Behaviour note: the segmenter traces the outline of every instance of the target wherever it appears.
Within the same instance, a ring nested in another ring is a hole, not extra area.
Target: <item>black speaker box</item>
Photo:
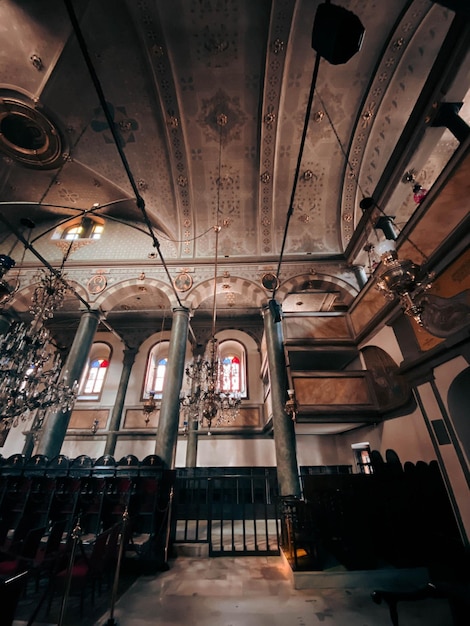
[[[357,16],[343,7],[327,3],[319,4],[315,17],[312,35],[312,48],[319,54],[333,65],[344,64],[355,54],[360,50],[364,35],[365,29]]]
[[[470,17],[470,4],[469,0],[433,0],[434,2],[454,11],[459,15],[468,18]]]

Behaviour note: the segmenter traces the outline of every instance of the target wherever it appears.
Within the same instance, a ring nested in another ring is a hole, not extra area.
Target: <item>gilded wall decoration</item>
[[[348,339],[352,337],[348,327],[346,316],[336,316],[334,317],[315,317],[303,318],[297,317],[285,318],[284,323],[284,335],[286,340],[301,339],[314,339],[318,340],[327,339]]]
[[[412,320],[413,328],[421,350],[426,351],[441,343],[448,334],[466,326],[470,323],[470,249],[466,252],[435,280],[429,293],[425,297],[430,305],[429,310],[423,313],[427,328],[437,334],[432,334]]]
[[[370,406],[374,404],[366,377],[367,376],[336,376],[335,377],[323,376],[296,377],[293,379],[295,394],[299,407],[306,406],[319,406],[342,405],[347,406],[356,405],[363,405]]]

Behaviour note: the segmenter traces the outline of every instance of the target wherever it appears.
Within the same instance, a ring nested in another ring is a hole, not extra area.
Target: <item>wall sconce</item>
[[[151,414],[154,413],[157,407],[155,399],[155,391],[151,391],[149,394],[149,398],[144,402],[143,409],[143,413],[145,417],[145,421],[146,427],[149,423]]]
[[[399,260],[395,247],[395,241],[387,239],[375,246],[376,250],[381,256],[384,269],[379,275],[376,285],[378,290],[389,300],[399,299],[404,312],[415,320],[422,327],[423,321],[421,316],[423,309],[421,298],[424,293],[430,289],[434,275],[423,270],[421,266],[408,259]]]
[[[97,432],[99,427],[99,421],[98,419],[94,419],[91,429],[92,436],[93,434],[94,436]]]
[[[298,410],[297,404],[294,393],[294,389],[288,389],[287,391],[288,395],[288,399],[285,405],[285,411],[293,421],[296,421]]]
[[[412,185],[413,193],[413,199],[416,204],[420,204],[426,196],[428,190],[423,188],[415,179],[415,174],[414,170],[410,170],[406,172],[402,179],[402,183],[407,183]]]

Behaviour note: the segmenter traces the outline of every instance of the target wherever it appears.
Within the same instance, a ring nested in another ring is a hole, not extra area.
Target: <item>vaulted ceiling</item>
[[[433,125],[433,107],[442,100],[463,103],[470,83],[468,72],[468,24],[451,9],[429,0],[397,0],[385,3],[362,0],[343,0],[337,4],[355,14],[366,31],[358,50],[344,63],[326,61],[325,49],[343,49],[346,32],[337,32],[338,25],[323,23],[312,44],[312,30],[320,2],[307,0],[222,0],[2,0],[0,6],[0,212],[7,219],[0,225],[4,242],[9,227],[24,233],[23,218],[32,219],[41,233],[86,213],[152,233],[147,246],[131,246],[117,257],[116,246],[96,247],[96,267],[119,262],[144,268],[156,246],[175,277],[180,268],[213,263],[215,252],[214,226],[220,226],[217,252],[223,264],[230,264],[234,297],[228,307],[231,312],[259,307],[267,293],[259,279],[266,268],[276,274],[280,263],[297,263],[294,273],[322,272],[337,277],[338,285],[322,281],[286,306],[298,310],[326,310],[341,290],[343,295],[359,290],[350,265],[368,262],[362,243],[351,252],[350,243],[363,215],[358,203],[365,196],[380,196],[382,205],[402,228],[416,209],[410,185],[401,181],[410,169],[426,188],[432,185],[459,143],[442,125]],[[126,308],[119,296],[108,307],[146,311],[165,307],[174,285],[169,284],[168,291],[140,290],[135,284]],[[210,269],[194,278],[205,286],[194,300],[201,309],[211,307]],[[464,120],[470,118],[465,102],[459,113]],[[89,250],[81,262],[90,265]],[[253,268],[247,282],[246,264]],[[406,126],[415,115],[415,128]],[[70,261],[81,263],[79,252]]]

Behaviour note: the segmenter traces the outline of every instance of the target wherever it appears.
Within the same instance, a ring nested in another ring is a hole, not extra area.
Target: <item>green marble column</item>
[[[123,366],[119,383],[118,390],[110,419],[109,430],[107,437],[104,454],[114,455],[118,436],[117,432],[119,429],[126,395],[130,376],[137,352],[136,348],[124,350]]]
[[[174,458],[178,434],[180,407],[180,394],[184,373],[185,360],[189,323],[189,309],[182,307],[173,309],[173,319],[169,349],[168,362],[162,395],[155,452],[163,461],[165,467],[171,469],[174,465]]]
[[[301,491],[297,463],[295,432],[294,423],[284,409],[287,398],[287,371],[283,343],[283,335],[280,308],[277,302],[271,300],[271,307],[264,310],[264,323],[269,371],[270,375],[272,409],[273,413],[273,426],[278,480],[281,497],[293,496],[300,497]]]
[[[198,427],[199,423],[197,418],[195,419],[190,417],[188,425],[187,441],[186,460],[186,467],[193,468],[197,466],[197,455],[198,433]]]
[[[75,381],[79,381],[85,367],[99,321],[100,315],[98,311],[86,311],[82,316],[67,358],[62,370],[66,384],[72,385]],[[35,453],[45,455],[50,458],[59,455],[67,430],[72,410],[63,411],[59,408],[49,412],[45,419]]]

